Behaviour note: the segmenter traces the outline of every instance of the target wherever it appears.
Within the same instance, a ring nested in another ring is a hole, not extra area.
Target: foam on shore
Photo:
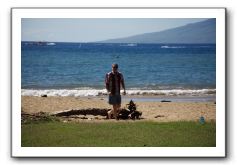
[[[102,90],[96,89],[22,89],[21,91],[21,95],[24,96],[39,96],[43,95],[52,96],[72,96],[76,97],[81,96],[99,96],[106,95],[107,93],[105,89],[100,89]],[[200,96],[215,95],[216,91],[216,89],[200,89],[196,90],[188,89],[181,89],[161,90],[142,90],[130,89],[126,91],[127,93],[127,95],[143,95],[172,96]]]

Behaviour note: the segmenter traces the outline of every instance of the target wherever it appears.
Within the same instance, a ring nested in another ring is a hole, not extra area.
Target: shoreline
[[[131,98],[137,106],[137,110],[142,112],[142,121],[155,121],[159,122],[182,121],[198,121],[201,116],[204,116],[205,121],[216,121],[216,106],[215,97],[209,98],[214,100],[208,100],[207,101],[205,97],[203,102],[203,97],[199,97],[197,98],[201,100],[190,101],[190,97],[183,97],[177,96],[168,97],[146,96],[122,96],[122,101],[121,108],[126,107]],[[83,97],[63,96],[65,97],[57,96],[40,97],[36,96],[22,96],[21,101],[21,107],[22,112],[30,113],[45,112],[51,113],[59,111],[70,110],[74,109],[74,110],[98,108],[99,109],[110,109],[113,107],[107,103],[107,96],[89,97]],[[161,99],[166,100],[171,99],[172,102],[161,102]],[[111,120],[105,120],[108,121],[114,121],[113,119]],[[89,121],[87,120],[79,120],[82,121]],[[193,99],[198,97],[192,97],[191,97]],[[177,101],[172,101],[172,99],[175,100]]]
[[[216,101],[216,97],[215,95],[203,96],[166,96],[148,95],[122,95],[122,100],[127,102],[131,100],[131,99],[136,102],[163,102],[161,101],[168,102],[214,102]],[[105,98],[107,99],[108,98],[104,96],[104,98]]]
[[[185,97],[194,96],[204,96],[215,96],[216,94],[216,89],[126,89],[127,96],[132,96],[136,97],[143,96],[141,97],[151,96],[160,97],[164,97],[171,96],[169,97],[175,96],[173,97],[182,96],[187,96]],[[54,96],[64,96],[85,97],[93,97],[91,96],[98,97],[102,96],[106,97],[108,92],[104,89],[83,88],[82,89],[78,88],[74,88],[76,89],[21,89],[21,95],[26,96],[39,96],[43,95]]]

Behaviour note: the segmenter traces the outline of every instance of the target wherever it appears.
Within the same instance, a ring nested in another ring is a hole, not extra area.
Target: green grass
[[[202,125],[197,122],[171,122],[167,123],[149,122],[148,121],[144,122],[139,121],[131,122],[114,122],[92,123],[65,123],[54,121],[50,122],[22,124],[22,146],[25,147],[145,147],[143,146],[150,147],[216,147],[216,125],[214,122],[210,123],[206,123]]]

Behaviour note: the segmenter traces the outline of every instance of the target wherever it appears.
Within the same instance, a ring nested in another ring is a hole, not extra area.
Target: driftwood
[[[110,109],[102,109],[94,108],[91,108],[87,109],[77,109],[79,110],[74,109],[62,111],[56,112],[51,115],[54,115],[60,117],[65,116],[69,117],[67,116],[78,115],[84,115],[84,116],[88,115],[92,115],[96,116],[98,115],[103,116],[107,116],[107,114]]]
[[[93,118],[99,120],[108,118],[108,112],[112,111],[111,110],[111,109],[88,108],[89,109],[72,109],[50,113],[43,112],[33,113],[30,114],[22,111],[21,115],[21,119],[22,123],[27,123],[31,121],[49,121],[57,119],[60,119],[56,117],[68,118],[69,120],[74,119],[94,119],[89,116],[90,115],[97,116]],[[122,108],[119,113],[117,117],[119,119],[131,119],[135,120],[136,119],[140,119],[142,112],[137,111],[136,108],[136,104],[131,100],[129,104],[127,104],[127,108]],[[81,115],[85,115],[83,117],[79,116]],[[105,118],[98,117],[101,116]],[[51,117],[53,116],[54,118]]]
[[[85,115],[102,116],[106,116],[107,119],[108,117],[108,113],[112,110],[110,109],[102,109],[94,108],[91,108],[87,109],[72,109],[61,111],[55,112],[51,114],[51,115],[59,117],[72,117],[76,118],[74,117],[81,115],[87,116]],[[127,106],[127,108],[122,108],[119,113],[117,117],[119,119],[140,119],[142,112],[137,111],[136,108],[136,104],[131,100]],[[111,116],[111,118],[114,118],[114,116]],[[85,118],[86,120],[86,117]]]

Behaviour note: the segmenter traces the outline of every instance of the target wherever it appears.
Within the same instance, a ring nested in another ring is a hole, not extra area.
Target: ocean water
[[[216,44],[133,44],[85,43],[46,43],[22,42],[22,46],[21,63],[22,67],[21,74],[21,81],[22,95],[33,95],[37,96],[42,94],[46,94],[54,96],[94,96],[106,94],[104,83],[105,74],[111,71],[111,63],[118,63],[120,72],[124,74],[126,88],[129,95],[137,94],[172,95],[214,95],[216,90]]]

